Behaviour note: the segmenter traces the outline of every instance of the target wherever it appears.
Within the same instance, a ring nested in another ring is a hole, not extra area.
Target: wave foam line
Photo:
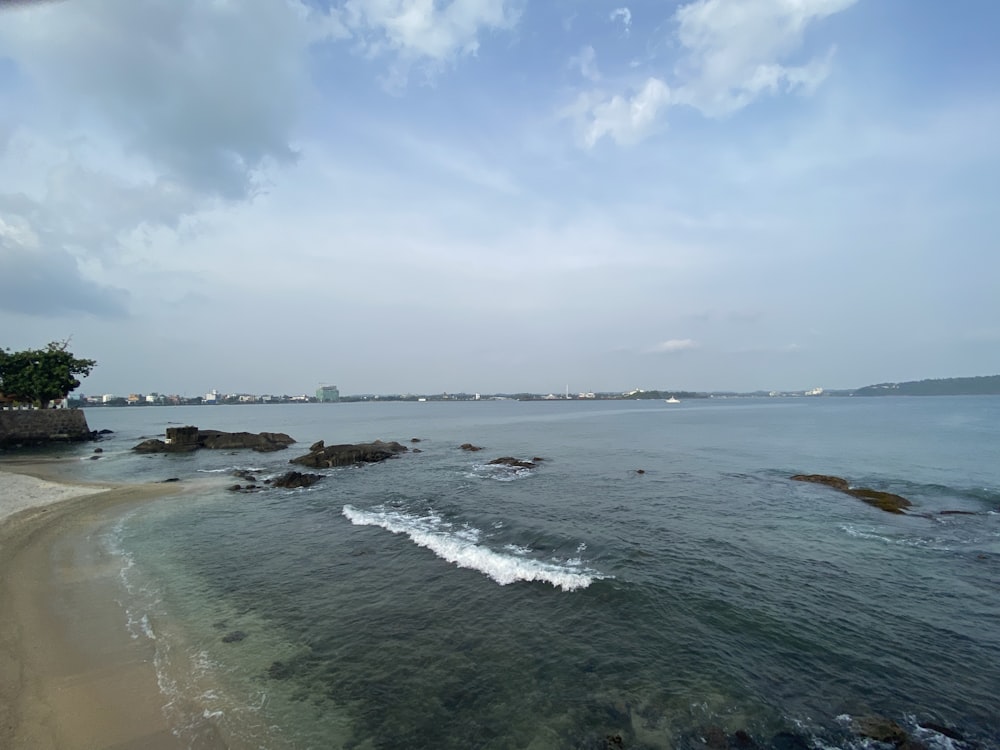
[[[361,526],[377,526],[396,534],[403,534],[416,544],[430,550],[439,557],[461,568],[478,570],[502,586],[519,581],[542,581],[568,592],[586,588],[595,580],[603,577],[592,571],[582,572],[571,570],[562,565],[498,553],[471,541],[468,534],[459,535],[439,529],[442,520],[434,516],[419,517],[393,511],[363,511],[346,504],[341,511],[353,524]]]

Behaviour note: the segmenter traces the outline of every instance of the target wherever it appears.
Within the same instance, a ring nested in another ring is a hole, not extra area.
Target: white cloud
[[[582,141],[588,148],[593,147],[603,136],[608,136],[621,145],[633,144],[645,137],[655,122],[660,111],[668,106],[671,100],[671,91],[664,82],[656,78],[649,78],[638,91],[608,96],[599,93],[582,95],[573,109],[582,121]]]
[[[619,21],[622,23],[625,35],[628,35],[631,27],[632,16],[629,7],[621,7],[615,9],[610,13],[609,18],[612,22]]]
[[[601,78],[596,62],[596,52],[592,46],[588,45],[582,48],[578,56],[571,58],[570,65],[579,69],[581,75],[588,80],[596,82]]]
[[[390,51],[407,60],[425,60],[441,63],[462,55],[475,55],[479,48],[481,35],[485,32],[510,29],[516,24],[520,14],[516,3],[509,0],[453,0],[449,2],[438,0],[347,0],[339,14],[339,19],[344,28],[358,40],[367,53],[374,56]]]
[[[804,33],[808,25],[853,6],[857,0],[698,0],[680,7],[676,13],[677,39],[686,53],[676,71],[684,83],[678,87],[677,101],[690,104],[709,116],[723,116],[742,108],[764,93],[801,90],[809,91],[826,77],[832,52],[799,65],[790,66],[782,63],[802,46]]]
[[[677,8],[675,41],[682,53],[673,73],[677,82],[669,87],[662,76],[652,74],[639,92],[630,95],[626,92],[630,82],[623,83],[618,92],[594,91],[582,94],[569,112],[585,132],[583,143],[592,148],[605,134],[620,144],[631,144],[645,137],[652,129],[653,122],[671,106],[689,105],[709,117],[724,117],[744,107],[763,95],[790,92],[810,93],[828,76],[834,49],[792,65],[787,62],[803,46],[806,27],[855,4],[859,0],[695,0]],[[632,16],[626,7],[612,11],[611,20],[620,19],[628,30]]]
[[[646,353],[675,353],[699,348],[699,344],[695,341],[691,339],[669,339],[648,348]]]

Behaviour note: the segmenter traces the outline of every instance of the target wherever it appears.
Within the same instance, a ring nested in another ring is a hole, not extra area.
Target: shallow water
[[[87,461],[92,446],[73,449],[89,478],[151,481],[176,476],[200,489],[134,510],[107,530],[102,542],[119,555],[135,637],[155,639],[159,673],[177,731],[195,736],[206,720],[221,728],[234,747],[598,748],[619,734],[626,748],[694,747],[710,728],[745,729],[763,747],[782,731],[831,747],[859,747],[844,716],[884,714],[912,730],[932,747],[1000,745],[996,697],[1000,690],[1000,398],[969,397],[658,402],[475,402],[88,409],[91,429],[115,429],[99,461]],[[276,474],[313,441],[354,442],[379,439],[401,441],[421,450],[372,467],[325,470],[326,478],[311,489],[229,493],[234,467]],[[127,450],[145,436],[160,435],[169,422],[226,430],[286,431],[302,444],[279,454],[208,452],[187,456],[136,456]],[[909,497],[915,515],[893,516],[831,489],[787,480],[794,473],[828,473]],[[915,727],[922,720],[959,728],[970,743],[955,743]],[[545,458],[531,471],[487,466],[489,458]],[[477,454],[457,449],[465,441],[485,447]],[[938,515],[943,510],[965,510],[975,515]]]

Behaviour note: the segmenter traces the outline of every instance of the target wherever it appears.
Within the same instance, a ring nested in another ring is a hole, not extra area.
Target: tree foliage
[[[76,358],[68,349],[69,340],[61,342],[51,342],[43,349],[13,352],[0,347],[0,395],[4,400],[19,403],[29,403],[42,408],[54,401],[62,400],[81,384],[76,376],[87,376],[96,364],[94,360]]]

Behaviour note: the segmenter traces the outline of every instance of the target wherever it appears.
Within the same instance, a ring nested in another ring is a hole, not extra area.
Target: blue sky
[[[951,4],[918,0],[704,0],[630,3],[589,0],[349,0],[345,2],[152,0],[76,0],[0,7],[0,346],[18,349],[72,337],[74,351],[100,362],[81,390],[90,393],[234,391],[300,393],[334,382],[345,392],[625,390],[633,387],[749,390],[857,386],[880,381],[1000,373],[999,293],[1000,52],[994,44],[1000,6],[985,0]]]

